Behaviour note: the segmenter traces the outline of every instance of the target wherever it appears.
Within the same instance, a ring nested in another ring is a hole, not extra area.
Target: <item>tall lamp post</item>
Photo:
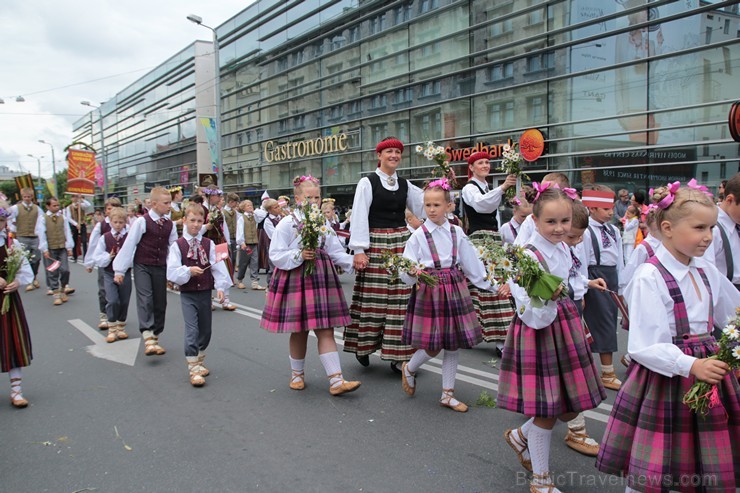
[[[45,157],[43,156],[38,157],[31,154],[27,154],[27,156],[37,160],[38,168],[38,172],[37,191],[36,195],[40,204],[42,195],[41,196],[42,189],[43,191],[42,185],[41,170],[41,166],[40,161]]]
[[[102,189],[103,193],[103,201],[107,202],[107,189],[108,185],[107,166],[105,151],[104,137],[103,128],[104,130],[102,111],[101,107],[93,104],[89,101],[80,101],[82,105],[98,109],[100,138],[101,158],[101,165],[103,172],[103,185]],[[91,145],[93,140],[92,135],[92,125],[91,128]]]
[[[54,148],[52,144],[42,139],[41,139],[37,142],[45,144],[50,146],[51,150],[52,160],[52,174],[53,172],[52,178],[54,181],[55,186],[56,184],[56,176],[55,159],[55,155]],[[55,192],[58,194],[58,191]]]
[[[214,61],[215,66],[214,79],[215,105],[215,112],[214,121],[216,129],[216,147],[218,186],[223,190],[225,185],[224,180],[223,167],[221,151],[221,106],[220,83],[220,78],[219,43],[217,33],[215,29],[202,23],[202,17],[192,14],[187,16],[188,20],[196,24],[211,30],[213,37]]]

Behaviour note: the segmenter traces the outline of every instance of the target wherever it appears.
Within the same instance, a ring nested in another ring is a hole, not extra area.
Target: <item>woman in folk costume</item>
[[[357,271],[350,310],[352,322],[344,331],[345,351],[353,353],[362,366],[369,366],[369,355],[380,349],[380,358],[391,362],[391,369],[400,373],[399,363],[410,359],[415,350],[402,342],[403,325],[411,290],[399,279],[389,281],[388,271],[382,266],[382,251],[389,250],[397,255],[401,254],[410,235],[405,222],[405,211],[407,207],[418,216],[422,216],[423,194],[421,189],[397,175],[396,171],[401,162],[404,145],[395,137],[388,137],[376,145],[378,164],[377,170],[360,180],[356,188],[352,210],[352,233],[348,247],[355,252],[353,265]]]
[[[509,175],[501,186],[491,189],[486,180],[490,172],[490,155],[486,152],[476,152],[467,159],[470,179],[461,192],[465,216],[468,224],[467,233],[472,240],[478,237],[489,237],[500,243],[502,238],[499,233],[496,214],[505,192],[509,188],[516,185],[516,175]],[[509,298],[508,286],[504,286],[496,293],[481,291],[470,282],[469,289],[480,322],[483,329],[483,339],[487,342],[494,342],[499,352],[503,349],[507,331],[514,315]]]
[[[628,348],[632,361],[614,404],[596,464],[599,471],[627,478],[627,492],[662,493],[670,491],[735,493],[740,480],[740,384],[726,363],[712,358],[719,349],[712,330],[736,319],[740,295],[727,278],[702,258],[712,242],[712,229],[717,221],[717,208],[712,199],[700,188],[672,185],[654,190],[652,196],[658,207],[657,221],[662,233],[662,247],[637,269],[625,292],[630,308],[630,325]],[[717,399],[704,416],[693,412],[683,401],[684,395],[697,380],[716,386]],[[727,327],[728,334],[737,334],[736,327]]]
[[[23,259],[21,265],[12,282],[7,282],[7,259],[11,249],[16,248],[21,248],[20,243],[9,238],[6,228],[7,221],[11,214],[8,203],[0,200],[0,306],[4,303],[6,297],[10,297],[9,310],[5,313],[0,315],[0,372],[9,373],[11,386],[10,400],[12,405],[17,408],[25,408],[28,404],[22,393],[22,367],[30,365],[32,358],[32,348],[29,330],[23,306],[18,291],[19,287],[33,282],[34,278],[33,272],[27,259]]]

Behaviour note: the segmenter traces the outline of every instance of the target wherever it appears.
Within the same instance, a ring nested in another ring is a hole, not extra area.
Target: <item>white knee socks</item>
[[[340,361],[337,351],[323,353],[319,355],[321,362],[325,369],[328,378],[330,376],[330,386],[334,386],[334,385],[342,382],[342,373]]]
[[[433,358],[428,355],[426,351],[422,349],[416,351],[409,362],[407,366],[408,370],[413,373],[417,372],[420,367],[425,363]]]
[[[459,356],[458,351],[453,351],[445,350],[444,353],[442,368],[443,389],[454,389]]]
[[[547,476],[549,473],[549,458],[552,430],[548,430],[541,428],[534,424],[528,429],[528,447],[532,463],[533,473],[540,476]],[[537,485],[537,478],[534,478],[532,483]]]
[[[305,363],[305,359],[295,359],[289,356],[290,363],[292,371],[296,373],[300,374],[304,373]]]

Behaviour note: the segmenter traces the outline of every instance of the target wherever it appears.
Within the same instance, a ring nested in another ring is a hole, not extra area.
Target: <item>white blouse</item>
[[[176,242],[170,245],[167,260],[167,270],[166,272],[167,280],[178,285],[184,285],[191,279],[190,267],[183,265],[181,252],[179,247]],[[214,279],[214,286],[217,291],[223,291],[232,286],[232,282],[224,261],[216,262],[215,243],[212,243],[209,252],[209,262],[211,265],[210,269]],[[189,242],[194,237],[184,230],[183,238]],[[198,234],[197,239],[202,241],[202,235]]]
[[[517,307],[516,315],[528,326],[535,329],[541,329],[550,326],[554,321],[557,315],[557,302],[549,301],[542,307],[533,307],[530,298],[525,289],[514,282],[509,280],[509,285]],[[535,232],[528,243],[534,246],[539,250],[546,262],[551,274],[559,277],[567,281],[572,262],[568,246],[562,242],[554,244]],[[527,249],[525,253],[536,259],[535,253]]]
[[[266,218],[264,222],[264,228],[266,235],[267,233],[268,238],[272,240],[276,226],[272,224],[272,219],[278,218],[280,216],[275,216],[271,214],[269,214]]]
[[[740,252],[740,237],[735,228],[736,224],[729,215],[720,208],[718,208],[718,220],[717,224],[713,229],[713,239],[712,243],[703,256],[704,260],[715,265],[721,273],[727,274],[727,264],[725,256],[725,249],[729,248],[733,255],[734,271],[732,274],[732,282],[737,284],[740,283],[740,254],[736,255],[735,252]],[[724,244],[719,228],[720,226],[723,228],[728,238],[730,245],[728,246]]]
[[[283,270],[292,270],[302,265],[304,261],[301,255],[300,238],[294,226],[296,219],[302,220],[303,214],[297,210],[290,215],[283,218],[275,228],[270,247],[269,256],[274,266]],[[347,273],[353,273],[353,256],[346,253],[345,249],[327,223],[331,233],[325,235],[325,244],[323,248],[336,266],[340,267]]]
[[[520,229],[522,225],[512,218],[512,220],[502,225],[499,230],[504,244],[513,244],[518,235]],[[516,234],[512,230],[512,226],[516,232]]]
[[[20,287],[30,284],[34,279],[34,275],[27,258],[23,260],[20,268],[17,272],[14,280],[18,281]],[[0,244],[5,244],[7,240],[6,231],[2,230],[0,233]],[[14,248],[17,248],[22,246],[18,240],[13,239],[12,243]],[[39,216],[42,216],[41,211],[39,211]]]
[[[530,243],[530,239],[537,230],[535,225],[534,218],[531,213],[523,222],[519,228],[519,232],[513,244],[517,246],[522,246],[526,244]]]
[[[471,176],[468,184],[463,187],[461,194],[465,203],[473,208],[477,212],[483,214],[491,214],[496,213],[503,197],[504,191],[500,186],[489,190],[488,183]],[[484,190],[488,190],[487,193],[481,193],[480,189],[470,182],[475,182]]]
[[[98,241],[101,237],[102,222],[98,222],[94,227],[90,235],[87,254],[84,259],[83,263],[86,268],[92,268],[96,265],[94,258],[97,247]],[[110,223],[110,219],[106,216],[103,221],[108,224]]]
[[[619,284],[620,292],[622,292],[627,285],[632,279],[637,268],[648,260],[648,252],[644,245],[641,242],[632,252],[625,266],[620,274],[620,279]],[[646,242],[652,247],[655,252],[660,248],[662,248],[662,243],[654,236],[649,235],[643,240]]]
[[[652,371],[668,377],[679,375],[687,377],[696,358],[686,355],[672,343],[672,337],[676,336],[674,305],[666,284],[657,268],[653,264],[645,263],[637,268],[633,280],[627,285],[625,293],[630,310],[630,327],[628,343],[628,352],[633,359]],[[734,319],[736,307],[740,306],[740,293],[714,266],[699,258],[693,258],[688,266],[675,259],[667,248],[656,250],[656,256],[667,270],[675,277],[684,299],[691,334],[706,334],[709,314],[709,295],[696,267],[703,267],[713,294],[715,327],[724,327],[729,320]],[[699,296],[694,287],[694,281],[699,290]]]
[[[569,278],[569,282],[573,289],[574,293],[574,300],[578,301],[582,300],[588,290],[588,264],[585,255],[583,241],[574,247],[569,247],[569,248],[580,262],[580,267],[575,272],[575,276]]]
[[[486,279],[486,271],[482,262],[478,259],[474,247],[460,227],[452,225],[446,220],[441,226],[427,219],[424,224],[431,235],[438,254],[441,268],[449,268],[452,264],[452,240],[451,229],[455,228],[457,243],[457,262],[465,276],[474,285],[483,290],[493,290],[492,284]],[[415,262],[423,264],[427,269],[434,269],[434,261],[426,237],[422,228],[415,230],[407,242],[402,256]],[[417,278],[401,272],[400,277],[405,284],[412,285],[417,282]]]
[[[350,239],[349,248],[357,254],[363,253],[370,248],[369,219],[369,211],[373,200],[372,187],[369,178],[363,177],[358,183],[355,192],[352,209],[352,234]],[[424,217],[423,210],[423,191],[408,180],[408,191],[406,203],[406,207],[412,211],[419,218]],[[386,190],[396,191],[400,188],[397,173],[392,174],[396,182],[392,186],[387,183],[388,175],[378,168],[374,171],[380,178],[380,183]]]
[[[113,268],[116,275],[123,275],[128,269],[132,267],[137,246],[146,230],[146,219],[142,216],[137,218],[130,227],[128,235],[121,249],[113,261]],[[177,240],[177,232],[176,228],[173,224],[168,241],[168,247]],[[162,217],[152,210],[147,212],[152,220],[157,221]]]

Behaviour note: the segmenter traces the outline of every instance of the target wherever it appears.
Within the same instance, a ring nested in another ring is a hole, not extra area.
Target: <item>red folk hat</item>
[[[391,138],[392,139],[387,139],[382,141],[377,144],[376,149],[376,153],[380,153],[382,150],[390,148],[396,148],[403,152],[404,148],[403,144],[400,140]]]
[[[476,161],[483,159],[486,159],[491,160],[491,156],[488,152],[484,152],[480,151],[482,152],[477,152],[472,154],[468,157],[467,162],[469,165],[473,165]]]

